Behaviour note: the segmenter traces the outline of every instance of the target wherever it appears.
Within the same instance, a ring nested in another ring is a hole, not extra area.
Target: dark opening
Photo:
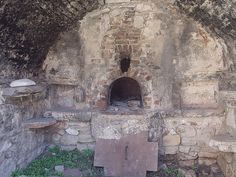
[[[120,66],[121,70],[123,73],[128,71],[128,70],[130,67],[130,62],[131,62],[129,57],[126,57],[120,60]]]
[[[110,97],[109,104],[115,106],[124,106],[128,105],[128,106],[133,104],[137,106],[142,107],[142,103],[141,90],[139,85],[137,81],[133,79],[127,77],[123,77],[114,81],[111,85],[110,90]]]

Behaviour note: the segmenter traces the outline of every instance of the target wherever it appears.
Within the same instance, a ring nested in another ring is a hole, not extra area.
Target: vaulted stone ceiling
[[[230,37],[234,39],[236,39],[236,0],[176,0],[176,4],[182,11],[186,13],[190,16],[201,22],[205,25],[210,27],[214,32],[223,37]]]
[[[33,0],[26,0],[22,1],[18,0],[0,0],[0,63],[9,63],[23,67],[38,67],[46,57],[49,47],[54,43],[60,33],[68,29],[86,14],[87,12],[99,7],[99,5],[104,0]],[[232,41],[229,45],[231,49],[235,47],[233,42],[236,38],[236,0],[176,0],[174,4],[184,13],[196,19],[206,26],[210,28],[213,32],[227,41]]]
[[[83,17],[88,11],[98,7],[98,0],[0,0],[0,59],[2,63],[8,61],[14,64],[26,67],[34,67],[39,66],[45,57],[50,47],[56,39],[59,33],[66,30],[77,21]]]
[[[231,70],[235,72],[236,64],[236,9],[236,0],[176,0],[175,3],[182,12],[193,18],[201,23],[205,26],[209,28],[213,33],[225,40],[225,44],[226,44],[229,52],[229,56],[233,63]]]

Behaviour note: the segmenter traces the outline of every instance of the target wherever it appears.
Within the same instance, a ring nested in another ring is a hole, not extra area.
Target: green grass
[[[171,168],[161,169],[160,171],[152,173],[149,174],[148,177],[183,177],[185,176],[176,169],[177,168],[173,168],[169,167]]]
[[[63,176],[63,174],[57,173],[54,171],[54,167],[58,165],[64,165],[65,167],[72,168],[79,168],[84,175],[82,176],[91,177],[104,177],[103,170],[102,170],[93,166],[93,160],[94,152],[90,150],[85,150],[81,151],[77,150],[68,151],[60,150],[60,148],[56,147],[49,149],[50,153],[39,158],[33,161],[29,164],[29,166],[24,169],[16,170],[16,171],[12,173],[12,177],[17,177],[22,175],[26,175],[28,177],[46,177],[54,175],[55,176]]]
[[[163,171],[166,175],[171,176],[180,177],[184,177],[184,175],[180,173],[177,169],[171,168],[166,168],[168,169],[164,169]]]

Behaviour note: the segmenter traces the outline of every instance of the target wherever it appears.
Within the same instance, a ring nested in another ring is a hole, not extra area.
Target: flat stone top
[[[213,140],[218,141],[222,143],[235,143],[236,145],[236,136],[235,136],[228,134],[224,134],[222,135],[218,135],[214,137],[213,136]]]
[[[225,152],[234,152],[235,154],[236,150],[236,136],[233,136],[229,134],[224,134],[222,135],[218,135],[212,138],[209,143],[209,146],[220,151]]]
[[[105,0],[106,5],[107,4],[114,3],[121,3],[130,2],[130,0]]]
[[[44,128],[55,124],[58,122],[55,119],[51,118],[33,118],[35,119],[30,119],[26,121],[23,122],[23,124],[25,128],[35,129]]]
[[[222,99],[225,101],[236,101],[236,90],[222,90],[218,93],[220,93],[221,100]]]
[[[19,97],[26,96],[32,94],[39,93],[44,91],[44,88],[40,86],[29,86],[25,87],[20,87],[8,88],[4,88],[3,91],[3,96],[6,97]]]
[[[62,109],[49,110],[44,113],[44,117],[50,118],[54,118],[56,120],[61,120],[59,121],[68,120],[78,120],[83,122],[87,122],[91,121],[92,115],[92,111],[90,110],[74,110],[66,109],[60,108]]]

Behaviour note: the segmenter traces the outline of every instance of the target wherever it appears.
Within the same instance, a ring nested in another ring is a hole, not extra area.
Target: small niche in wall
[[[126,56],[127,57],[122,57],[120,61],[120,68],[122,72],[123,73],[127,72],[129,70],[130,66],[130,61],[131,63],[130,57]]]
[[[131,78],[127,77],[123,77],[116,80],[111,84],[109,92],[109,105],[113,106],[117,106],[134,107],[132,106],[142,107],[143,105],[142,100],[141,89],[138,82],[135,80]]]

